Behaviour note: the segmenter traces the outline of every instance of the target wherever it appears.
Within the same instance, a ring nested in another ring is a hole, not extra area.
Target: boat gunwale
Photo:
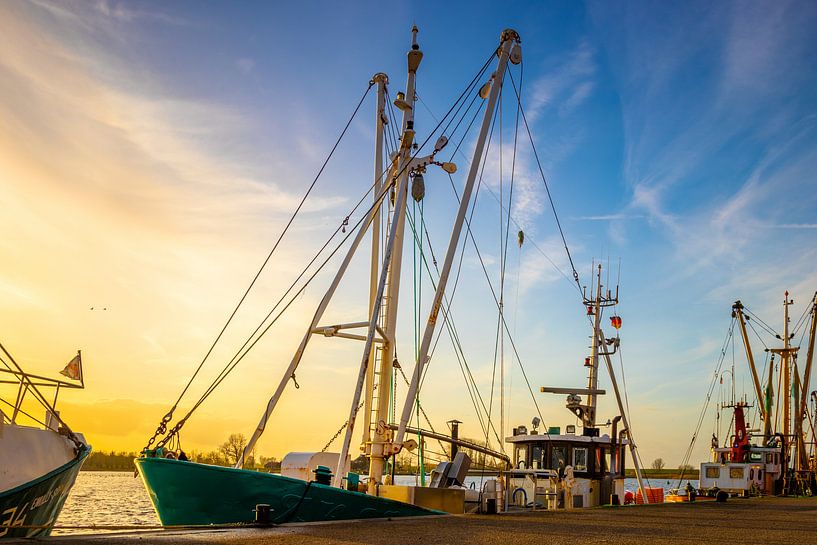
[[[0,493],[0,499],[1,499],[46,481],[51,478],[69,469],[75,465],[83,463],[92,450],[91,445],[85,445],[75,456],[72,460],[58,467],[43,475],[32,480]]]
[[[401,505],[408,505],[425,510],[435,515],[446,514],[445,512],[392,499],[361,492],[319,483],[315,481],[306,481],[296,478],[282,475],[278,473],[270,473],[241,468],[214,465],[198,462],[147,456],[141,456],[134,459],[134,462],[139,469],[141,463],[157,463],[190,465],[207,470],[219,472],[234,473],[238,473],[248,475],[256,475],[262,478],[277,479],[283,479],[294,484],[310,485],[322,489],[338,492],[353,494],[368,498],[374,498],[386,502]],[[360,519],[363,520],[372,520],[370,519]]]

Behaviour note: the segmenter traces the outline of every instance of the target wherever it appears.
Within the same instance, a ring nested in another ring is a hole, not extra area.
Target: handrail
[[[22,381],[23,378],[27,378],[31,384],[39,386],[82,389],[84,385],[64,381],[60,379],[56,379],[52,378],[11,369],[0,369],[0,373],[5,373],[14,375],[19,379],[15,381],[10,381],[0,380],[0,384],[16,384]],[[31,382],[31,379],[45,381],[45,383],[35,383]]]
[[[455,439],[449,436],[435,432],[406,426],[406,432],[412,435],[419,435],[446,442],[484,454],[503,461],[510,466],[510,457],[503,453],[495,451],[487,447],[462,439]],[[400,427],[395,424],[387,424],[388,428],[395,431]]]

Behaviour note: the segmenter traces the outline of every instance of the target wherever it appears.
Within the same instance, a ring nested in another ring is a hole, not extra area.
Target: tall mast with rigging
[[[420,382],[429,354],[438,317],[443,301],[443,297],[461,235],[466,213],[469,207],[477,175],[481,165],[487,137],[503,81],[508,62],[512,55],[516,64],[521,61],[520,37],[516,31],[507,28],[502,34],[498,54],[497,68],[493,75],[484,115],[456,217],[424,332],[418,352],[416,362],[403,408],[395,441],[392,445],[392,454],[398,453],[402,448],[407,426],[414,406]]]
[[[394,173],[399,177],[387,244],[378,286],[373,300],[370,333],[374,332],[373,326],[378,320],[382,320],[384,343],[363,357],[369,360],[361,362],[361,371],[365,365],[371,377],[366,394],[369,403],[365,406],[367,426],[364,430],[364,450],[370,458],[368,491],[375,494],[377,485],[381,484],[387,456],[386,447],[391,439],[392,431],[388,428],[389,386],[392,381],[400,282],[405,225],[408,184],[411,172],[412,153],[415,133],[414,126],[414,117],[416,74],[423,56],[417,41],[418,27],[412,27],[412,44],[407,56],[408,72],[405,95],[399,92],[395,104],[403,113],[400,147],[397,154]],[[351,441],[353,416],[350,416],[339,463],[343,464]],[[339,484],[341,477],[340,466],[335,478]],[[354,401],[351,410],[356,411],[358,402]],[[359,396],[356,390],[355,399]]]
[[[782,490],[787,493],[800,490],[805,481],[813,480],[813,469],[809,465],[809,458],[806,449],[807,442],[804,421],[808,416],[806,412],[813,359],[815,335],[817,328],[817,294],[811,299],[808,311],[811,317],[805,366],[801,377],[797,362],[800,346],[793,346],[791,342],[795,334],[790,331],[789,307],[794,302],[786,291],[783,302],[784,321],[782,334],[776,334],[761,321],[765,328],[782,342],[782,347],[765,348],[771,355],[765,392],[761,388],[746,328],[750,317],[745,314],[746,310],[740,300],[733,304],[733,316],[738,322],[758,401],[759,413],[763,423],[763,444],[767,446],[775,434],[783,438],[782,465],[793,470],[793,475],[784,470]],[[779,362],[778,378],[780,386],[777,403],[782,409],[779,422],[776,415],[772,415],[774,393],[775,361],[777,357]],[[795,332],[802,322],[797,322]]]

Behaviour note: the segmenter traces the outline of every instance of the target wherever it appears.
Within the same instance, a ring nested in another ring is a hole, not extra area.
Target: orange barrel
[[[645,487],[645,491],[650,504],[660,503],[664,503],[664,492],[663,488],[655,488]],[[644,500],[640,487],[636,494],[636,504],[643,504]]]

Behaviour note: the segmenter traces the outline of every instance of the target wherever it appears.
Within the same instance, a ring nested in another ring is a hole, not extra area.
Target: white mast
[[[388,77],[385,73],[376,73],[372,80],[377,84],[377,99],[375,124],[376,128],[374,173],[375,177],[375,183],[374,194],[377,195],[381,187],[384,170],[383,165],[383,143],[384,129],[387,122],[385,107],[385,94]],[[376,216],[372,224],[372,243],[370,273],[369,308],[369,315],[371,315],[374,308],[377,291],[377,282],[379,275],[380,226],[381,216],[380,206],[377,206]],[[364,445],[368,445],[370,441],[370,424],[374,377],[374,366],[369,366],[366,377],[366,396],[364,406]],[[372,351],[372,362],[378,348],[375,346]],[[370,453],[367,446],[366,454]]]
[[[470,168],[462,194],[460,204],[429,315],[409,388],[403,409],[395,442],[392,445],[392,453],[396,454],[402,447],[407,425],[414,407],[420,380],[427,359],[450,271],[459,242],[465,215],[470,204],[471,196],[482,159],[487,136],[511,51],[512,47],[519,47],[519,35],[515,30],[506,29],[501,36],[501,42],[498,52],[498,65],[493,77],[493,82]]]
[[[394,360],[396,347],[395,343],[398,302],[408,187],[409,169],[404,167],[411,158],[412,143],[414,131],[414,108],[416,100],[416,72],[424,56],[417,42],[418,29],[415,24],[412,28],[412,44],[407,56],[407,67],[408,71],[405,98],[402,104],[398,101],[397,106],[403,110],[403,137],[401,141],[399,168],[404,170],[401,175],[405,180],[402,197],[402,210],[395,210],[394,220],[396,224],[395,243],[400,248],[390,265],[386,306],[385,321],[386,342],[383,346],[377,371],[377,381],[380,391],[377,395],[376,416],[370,453],[369,492],[375,493],[377,484],[381,483],[387,454],[386,447],[392,440],[392,432],[387,426],[390,395],[389,388],[392,381]]]
[[[645,503],[650,503],[643,480],[637,448],[635,444],[630,426],[617,383],[609,352],[605,350],[603,353],[605,361],[614,391],[619,410],[626,432],[636,474],[637,481]],[[600,328],[595,331],[597,341],[601,343],[605,343],[605,338]]]
[[[402,134],[396,172],[399,178],[397,182],[394,209],[376,292],[373,301],[365,347],[360,366],[334,481],[335,486],[340,486],[345,459],[349,452],[357,411],[366,377],[372,378],[365,397],[371,403],[366,412],[369,426],[364,433],[364,440],[368,438],[369,444],[363,447],[370,455],[369,493],[375,493],[377,485],[381,482],[385,458],[385,444],[391,440],[391,433],[386,425],[389,397],[388,386],[391,382],[395,345],[395,338],[402,258],[408,184],[412,163],[412,146],[414,142],[414,113],[416,72],[423,57],[416,40],[418,30],[415,25],[412,29],[412,47],[408,54],[408,76],[405,98],[398,97],[395,103],[403,112]],[[382,331],[383,343],[379,348],[374,347],[374,334],[382,314],[385,318],[385,326]],[[369,416],[374,412],[374,420]]]
[[[294,380],[296,371],[312,334],[320,333],[327,337],[334,336],[356,339],[361,339],[361,336],[343,333],[339,330],[367,326],[369,322],[332,325],[327,327],[319,327],[318,324],[330,302],[356,251],[366,234],[370,224],[375,223],[375,219],[380,217],[380,207],[383,199],[388,192],[392,184],[391,180],[375,190],[374,205],[359,229],[353,241],[331,283],[314,314],[313,318],[277,388],[270,399],[257,427],[235,465],[236,468],[241,468],[258,440],[265,430],[269,418],[277,404],[290,379]],[[387,78],[381,82],[378,73],[372,80],[378,84],[378,105],[382,104]],[[383,137],[383,123],[378,123],[376,141],[382,143]],[[379,183],[380,178],[376,178],[376,183]]]

